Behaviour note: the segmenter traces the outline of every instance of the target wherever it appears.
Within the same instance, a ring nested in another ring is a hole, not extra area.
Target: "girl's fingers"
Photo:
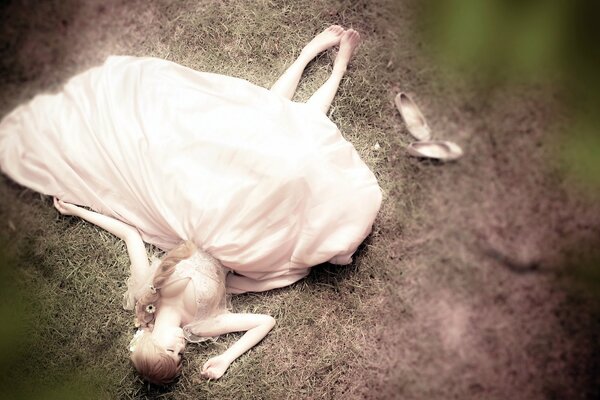
[[[210,366],[209,362],[207,362],[203,365],[202,372],[202,373],[206,373],[208,369]]]
[[[56,198],[54,198],[54,207],[58,209],[60,211],[62,211],[63,208],[61,204],[60,205],[60,201]]]
[[[204,378],[208,379],[212,379],[213,378],[209,372],[207,372],[203,371],[202,373],[201,371],[201,376]]]

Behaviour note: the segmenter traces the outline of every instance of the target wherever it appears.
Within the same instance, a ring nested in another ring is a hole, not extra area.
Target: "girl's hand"
[[[67,203],[54,197],[54,206],[61,214],[66,215],[77,215],[79,210],[81,208],[71,203]]]
[[[201,376],[206,379],[218,379],[225,373],[231,362],[222,355],[218,355],[209,359],[204,365],[202,369]]]

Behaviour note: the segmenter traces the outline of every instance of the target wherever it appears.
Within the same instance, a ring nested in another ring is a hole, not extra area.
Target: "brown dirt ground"
[[[455,164],[444,165],[433,162],[413,160],[411,178],[420,181],[419,217],[406,223],[403,232],[381,232],[396,236],[391,256],[397,258],[402,274],[392,281],[377,338],[376,376],[371,378],[368,391],[382,398],[532,399],[593,398],[598,395],[598,309],[597,284],[576,285],[578,264],[597,260],[600,215],[594,197],[573,187],[558,169],[555,132],[562,117],[546,94],[534,88],[523,89],[497,90],[479,106],[452,93],[438,93],[435,99],[419,98],[440,137],[452,137],[464,146],[467,155]]]

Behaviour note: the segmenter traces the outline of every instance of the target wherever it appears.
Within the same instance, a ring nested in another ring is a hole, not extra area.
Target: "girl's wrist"
[[[232,354],[229,351],[229,349],[227,350],[221,354],[221,356],[229,365],[234,362],[237,357],[236,357]]]

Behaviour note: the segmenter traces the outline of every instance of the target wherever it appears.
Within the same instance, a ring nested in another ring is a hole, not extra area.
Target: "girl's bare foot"
[[[302,51],[302,54],[308,57],[313,58],[321,52],[340,43],[340,40],[344,32],[344,30],[341,26],[337,25],[332,25],[319,34],[314,38],[306,45]]]
[[[294,62],[275,83],[271,88],[272,91],[288,99],[292,98],[302,74],[307,64],[321,52],[340,43],[341,38],[344,32],[343,28],[337,25],[332,25],[319,34],[308,43],[301,52],[300,56]]]
[[[340,48],[335,60],[333,70],[331,75],[327,81],[310,97],[307,103],[325,113],[327,112],[336,93],[340,83],[346,71],[347,66],[351,58],[353,53],[360,41],[360,35],[356,31],[349,29],[343,33],[340,42]]]
[[[352,29],[349,29],[344,32],[341,38],[340,44],[340,48],[336,58],[334,62],[334,71],[340,73],[344,73],[350,60],[352,56],[354,51],[360,42],[360,36],[358,32]]]

